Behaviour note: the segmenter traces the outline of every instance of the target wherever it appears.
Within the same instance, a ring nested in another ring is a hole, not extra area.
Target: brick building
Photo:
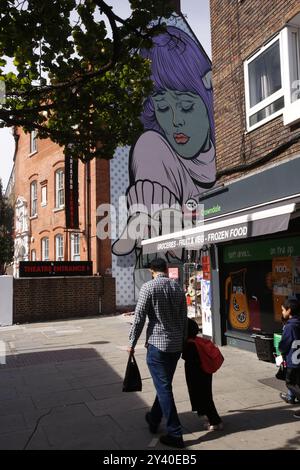
[[[299,133],[300,129],[299,39],[300,17],[300,9],[298,0],[269,0],[262,2],[258,0],[211,0],[212,55],[217,154],[217,169],[220,173],[219,181],[232,180],[251,171],[261,171],[261,165],[280,163],[288,158],[299,155],[300,149]],[[274,150],[274,155],[268,160],[261,159]],[[272,75],[273,83],[268,83],[268,73]],[[263,61],[267,71],[263,72]],[[258,80],[265,83],[258,84]]]
[[[300,225],[299,220],[300,185],[299,181],[300,161],[300,8],[298,0],[269,0],[262,2],[258,0],[211,0],[212,53],[217,160],[217,187],[224,191],[207,199],[210,206],[220,205],[220,215],[229,213],[236,218],[248,214],[252,224],[244,240],[215,244],[213,256],[218,259],[219,276],[215,278],[214,297],[215,334],[219,341],[253,350],[253,334],[281,332],[281,306],[284,299],[290,296],[299,296]]]
[[[78,176],[79,184],[79,230],[66,230],[65,213],[65,182],[64,178],[65,166],[65,160],[63,149],[49,139],[41,140],[35,138],[35,133],[25,134],[21,128],[15,129],[16,148],[14,166],[14,189],[16,213],[15,230],[15,274],[17,274],[19,261],[51,260],[62,261],[79,261],[92,260],[94,273],[106,274],[110,272],[111,264],[110,250],[105,250],[105,241],[98,240],[96,236],[96,217],[88,217],[88,213],[96,215],[96,208],[102,203],[109,201],[109,182],[108,165],[106,161],[95,160],[91,162],[90,175],[90,185],[88,185],[87,168],[83,163],[79,162]]]

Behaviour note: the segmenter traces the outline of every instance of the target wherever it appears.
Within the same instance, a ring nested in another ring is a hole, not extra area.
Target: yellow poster
[[[245,268],[235,272],[231,272],[227,278],[225,284],[225,297],[227,301],[227,305],[229,302],[229,313],[228,318],[232,328],[240,330],[248,330],[250,323],[250,316],[248,303],[247,298],[245,277],[247,269]]]

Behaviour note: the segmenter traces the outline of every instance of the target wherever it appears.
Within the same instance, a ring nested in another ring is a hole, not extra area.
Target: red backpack
[[[221,366],[224,360],[224,358],[219,349],[211,340],[206,339],[197,336],[195,339],[188,339],[188,342],[194,343],[197,349],[199,357],[202,370],[206,373],[211,374],[217,371]]]

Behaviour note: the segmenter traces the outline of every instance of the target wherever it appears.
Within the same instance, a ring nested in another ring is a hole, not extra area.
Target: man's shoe
[[[300,411],[296,412],[295,412],[293,416],[294,416],[294,418],[300,419]]]
[[[282,400],[289,404],[295,404],[295,402],[296,402],[294,398],[290,398],[286,393],[280,393],[279,395]]]
[[[184,445],[184,442],[182,436],[178,437],[173,436],[168,434],[160,436],[160,442],[165,445],[168,446],[182,449],[182,448],[186,447]]]
[[[147,412],[145,416],[145,419],[148,424],[150,432],[153,434],[156,434],[159,426],[159,424],[155,424],[152,420],[151,413],[149,412]]]

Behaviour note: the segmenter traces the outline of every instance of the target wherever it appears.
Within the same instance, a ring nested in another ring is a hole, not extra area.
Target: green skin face
[[[171,146],[179,155],[185,159],[191,159],[201,152],[209,150],[210,146],[210,127],[207,109],[202,99],[199,95],[189,92],[181,92],[167,89],[153,95],[152,97],[155,108],[155,112],[156,118],[166,137]]]

